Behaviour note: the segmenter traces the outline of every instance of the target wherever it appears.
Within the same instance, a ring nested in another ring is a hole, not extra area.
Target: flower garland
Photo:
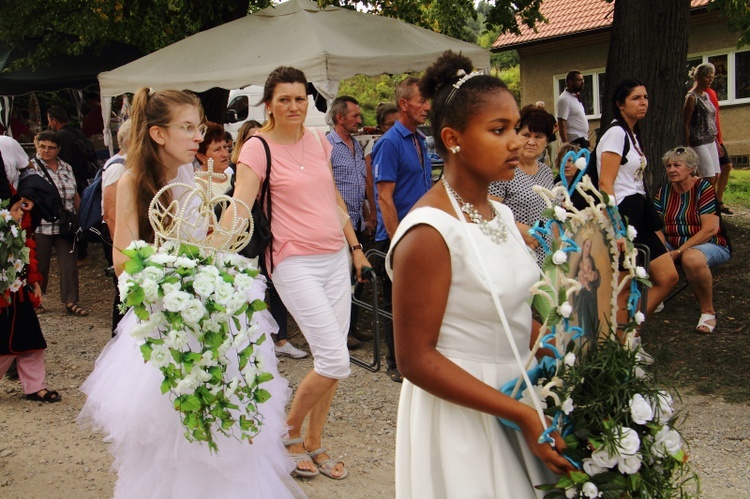
[[[29,248],[25,246],[26,240],[25,232],[13,218],[7,208],[8,200],[1,203],[0,216],[0,261],[1,265],[0,272],[0,308],[6,307],[12,303],[13,294],[20,290],[26,283],[24,271],[25,265],[29,263]]]
[[[161,386],[162,393],[171,392],[175,410],[179,411],[187,440],[206,442],[212,451],[218,450],[214,434],[232,435],[250,441],[260,430],[262,419],[257,407],[272,395],[260,385],[273,379],[273,374],[264,371],[265,359],[256,348],[266,340],[265,333],[254,339],[259,329],[254,313],[267,307],[260,298],[248,303],[247,296],[259,272],[251,261],[235,254],[215,253],[190,244],[168,241],[157,248],[142,241],[135,241],[121,253],[128,257],[119,281],[119,289],[123,312],[131,307],[140,322],[129,333],[138,340],[144,360],[160,370],[164,377]],[[237,355],[237,368],[230,367],[229,355]]]
[[[637,309],[640,297],[639,284],[650,286],[646,270],[636,264],[637,251],[633,244],[635,229],[622,221],[611,197],[595,189],[588,176],[583,174],[590,155],[587,150],[577,153],[569,152],[562,161],[563,166],[570,157],[580,170],[572,185],[563,184],[550,190],[537,186],[533,189],[544,198],[548,207],[543,214],[549,221],[530,230],[548,252],[543,264],[543,277],[532,289],[534,304],[543,321],[540,337],[531,354],[542,348],[550,349],[555,357],[547,357],[528,373],[534,389],[530,391],[522,379],[512,381],[501,388],[503,392],[533,406],[533,398],[538,399],[552,423],[538,441],[552,443],[551,432],[559,431],[567,445],[565,456],[577,469],[552,484],[537,485],[538,489],[547,491],[546,498],[644,497],[691,497],[691,487],[699,482],[687,463],[686,445],[677,429],[671,394],[658,386],[641,353],[635,333],[646,317]],[[599,230],[609,249],[612,276],[611,313],[606,324],[598,323],[598,330],[588,331],[579,323],[572,297],[583,288],[579,281],[570,277],[570,256],[582,251],[574,236],[581,230]],[[625,289],[630,290],[627,324],[616,326],[617,296]],[[575,189],[590,205],[581,211],[574,206],[570,198]],[[625,251],[621,258],[617,240],[625,242]],[[545,235],[554,236],[550,246],[545,241]],[[620,279],[620,262],[625,270],[625,277]]]

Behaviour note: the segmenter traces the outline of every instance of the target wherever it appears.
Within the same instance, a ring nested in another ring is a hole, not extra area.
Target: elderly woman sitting
[[[662,159],[666,169],[669,183],[659,189],[654,200],[656,209],[663,219],[667,246],[674,261],[680,262],[687,279],[700,304],[701,314],[696,330],[700,333],[711,333],[717,324],[713,303],[712,280],[711,268],[727,261],[731,255],[729,242],[721,226],[716,205],[714,189],[708,181],[694,176],[698,166],[699,157],[691,147],[678,147],[666,153]]]

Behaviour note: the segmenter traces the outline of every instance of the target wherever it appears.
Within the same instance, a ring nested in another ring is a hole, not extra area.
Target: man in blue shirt
[[[375,191],[378,222],[375,240],[377,249],[387,253],[392,238],[400,221],[420,198],[431,188],[431,163],[425,144],[424,135],[416,128],[426,122],[431,105],[420,93],[417,78],[409,77],[397,85],[395,94],[398,111],[398,119],[394,126],[377,141],[373,148],[373,176],[376,187]],[[385,332],[388,349],[386,360],[388,367],[387,372],[393,381],[399,382],[403,380],[397,368],[394,348],[392,327],[388,327]],[[390,307],[391,295],[391,284],[387,277],[384,280],[384,297],[386,304]]]
[[[333,174],[336,185],[346,204],[348,213],[359,241],[366,240],[365,227],[365,218],[363,210],[366,194],[366,167],[363,149],[357,140],[353,138],[352,134],[357,133],[362,122],[360,106],[355,98],[347,96],[340,96],[333,101],[330,110],[330,114],[333,130],[326,136],[332,146],[331,159]],[[350,350],[362,347],[361,341],[366,341],[372,339],[372,333],[364,331],[357,331],[358,307],[353,302],[351,310],[351,317],[347,343]],[[355,295],[358,299],[364,290],[363,286],[356,286]]]

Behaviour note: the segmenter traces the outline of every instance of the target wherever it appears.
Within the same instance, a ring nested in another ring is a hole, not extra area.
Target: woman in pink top
[[[287,418],[289,436],[285,443],[296,464],[295,475],[309,477],[322,473],[334,479],[343,479],[348,473],[344,463],[330,457],[321,444],[322,431],[339,380],[349,376],[349,358],[346,343],[350,315],[351,291],[348,255],[349,250],[360,281],[362,267],[369,265],[350,222],[342,225],[337,205],[346,213],[346,206],[334,183],[329,161],[331,146],[321,133],[304,127],[308,106],[305,75],[302,71],[289,67],[279,67],[271,73],[265,84],[263,100],[269,119],[258,133],[269,145],[272,161],[270,178],[266,180],[266,156],[261,140],[248,140],[242,148],[237,166],[235,196],[249,204],[257,198],[262,182],[269,181],[272,202],[273,268],[269,268],[276,289],[306,338],[314,358],[314,368],[299,385]],[[304,441],[301,437],[302,424],[309,414]]]

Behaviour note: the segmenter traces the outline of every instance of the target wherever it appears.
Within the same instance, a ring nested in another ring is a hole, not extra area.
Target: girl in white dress
[[[101,354],[92,373],[81,388],[88,398],[79,419],[101,430],[109,443],[118,477],[113,496],[120,498],[280,498],[305,496],[290,476],[294,466],[281,440],[287,429],[284,416],[284,407],[289,395],[288,383],[278,374],[272,341],[266,341],[259,347],[265,359],[265,370],[273,374],[274,379],[263,386],[271,393],[271,398],[259,406],[263,423],[260,433],[250,442],[215,434],[218,453],[211,453],[205,443],[187,441],[178,410],[174,410],[170,396],[159,391],[163,377],[158,368],[144,361],[136,341],[129,333],[138,321],[131,310],[119,324],[117,334]],[[154,232],[149,223],[148,206],[156,192],[169,183],[194,184],[194,177],[191,162],[205,133],[202,109],[197,98],[189,93],[172,90],[152,92],[144,88],[136,93],[133,103],[133,126],[125,172],[118,184],[114,248],[127,248],[133,240],[154,241]],[[114,251],[114,267],[119,276],[126,258],[121,252]],[[253,291],[254,298],[263,298],[264,288],[262,281],[257,281]],[[270,334],[273,322],[268,314],[259,330]],[[179,186],[171,189],[172,199],[179,199]],[[205,235],[206,224],[197,224],[195,229]]]
[[[431,121],[437,150],[445,159],[445,182],[436,184],[401,222],[392,243],[387,260],[393,283],[394,330],[399,366],[405,378],[398,411],[396,462],[396,494],[398,498],[530,498],[542,495],[533,486],[555,481],[550,472],[563,473],[572,467],[560,453],[566,447],[558,434],[552,433],[556,446],[536,443],[544,429],[536,410],[499,392],[498,388],[521,373],[493,302],[487,282],[492,284],[506,314],[513,342],[523,358],[528,356],[532,323],[528,288],[538,280],[538,269],[528,253],[508,207],[488,200],[489,182],[511,179],[518,162],[518,106],[504,83],[495,77],[471,74],[472,64],[468,58],[448,51],[426,71],[419,87],[424,96],[433,98]],[[467,225],[457,218],[454,202],[471,212]],[[470,241],[474,240],[488,268],[485,274]],[[497,417],[517,423],[521,433],[502,426]]]

